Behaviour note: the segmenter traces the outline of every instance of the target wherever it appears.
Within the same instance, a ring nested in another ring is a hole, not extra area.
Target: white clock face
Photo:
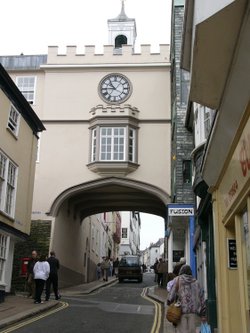
[[[99,91],[101,98],[107,102],[117,104],[123,102],[128,99],[132,91],[131,90],[131,85],[129,81],[124,75],[118,74],[109,74],[102,79],[99,85]]]

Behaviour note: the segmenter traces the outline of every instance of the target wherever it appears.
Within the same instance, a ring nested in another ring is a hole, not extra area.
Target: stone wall
[[[178,6],[174,6],[172,15],[173,15],[172,21],[174,25],[172,28],[171,58],[172,72],[171,97],[172,109],[172,184],[172,202],[179,203],[185,203],[190,204],[194,202],[194,195],[192,187],[192,183],[185,183],[183,180],[183,160],[191,160],[191,153],[194,148],[193,134],[188,131],[185,126],[185,122],[187,103],[183,95],[183,91],[187,91],[189,83],[188,79],[189,75],[187,72],[183,73],[180,67],[180,62],[182,39],[182,34],[184,15],[184,5],[180,5]]]
[[[26,291],[26,280],[25,276],[21,276],[21,258],[30,257],[32,250],[36,250],[39,254],[43,253],[47,255],[49,251],[50,238],[51,228],[51,221],[32,221],[31,226],[31,230],[30,235],[27,241],[20,241],[15,244],[15,249],[13,263],[12,284],[11,288],[12,292],[19,291]]]

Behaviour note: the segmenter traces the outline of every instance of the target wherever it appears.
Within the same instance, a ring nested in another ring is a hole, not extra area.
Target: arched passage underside
[[[161,216],[165,219],[166,213],[166,205],[171,202],[169,195],[161,189],[152,185],[134,180],[115,177],[108,177],[84,183],[70,188],[61,193],[54,201],[48,214],[52,216],[57,216],[60,206],[67,201],[69,211],[73,211],[75,216],[79,216],[81,220],[91,215],[106,211],[131,211],[135,210]]]

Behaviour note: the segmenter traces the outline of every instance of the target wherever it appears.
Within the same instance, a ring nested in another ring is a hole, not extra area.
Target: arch
[[[123,44],[124,45],[127,45],[127,37],[124,35],[118,35],[115,39],[115,48],[121,48]]]
[[[106,211],[125,211],[134,210],[154,214],[165,218],[166,214],[166,205],[171,202],[169,194],[157,187],[150,184],[130,179],[126,179],[117,177],[109,177],[83,183],[69,188],[59,194],[52,204],[50,210],[47,214],[56,217],[62,204],[67,201],[68,203],[69,210],[73,209],[75,214],[79,215],[81,219],[83,219],[88,216]]]

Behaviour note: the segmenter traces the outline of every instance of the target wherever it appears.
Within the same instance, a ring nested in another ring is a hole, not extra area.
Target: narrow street
[[[140,283],[136,281],[126,281],[122,283],[116,283],[96,291],[88,295],[67,295],[65,298],[62,294],[62,301],[70,304],[67,308],[47,316],[46,313],[40,319],[26,325],[18,329],[13,330],[13,332],[35,332],[40,333],[45,332],[49,333],[64,332],[77,332],[96,333],[113,332],[126,333],[130,332],[147,333],[161,333],[162,329],[153,329],[156,320],[154,303],[143,297],[144,292],[144,288],[149,287],[155,284],[153,280],[154,277],[152,273],[144,273],[144,282]],[[11,332],[12,330],[6,329],[1,332]]]

